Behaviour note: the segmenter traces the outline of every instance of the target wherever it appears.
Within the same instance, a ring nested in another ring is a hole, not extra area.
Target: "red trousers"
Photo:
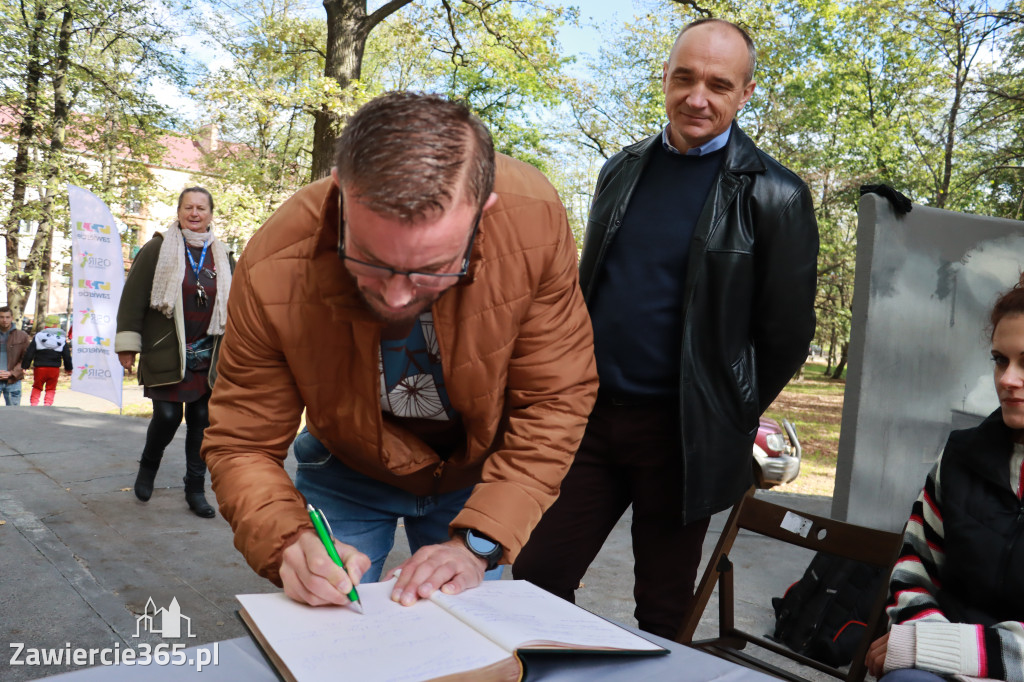
[[[38,405],[40,395],[43,391],[45,384],[45,391],[44,404],[48,406],[52,406],[54,401],[60,371],[60,367],[35,367],[33,386],[30,401],[32,405]]]

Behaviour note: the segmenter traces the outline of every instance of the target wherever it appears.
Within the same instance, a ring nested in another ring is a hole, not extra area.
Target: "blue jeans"
[[[22,393],[22,383],[19,379],[19,381],[3,385],[0,389],[0,393],[2,393],[5,401],[5,404],[9,406],[20,406],[21,395]]]
[[[945,678],[931,672],[915,669],[898,669],[885,674],[878,682],[945,682]]]
[[[332,455],[319,441],[303,428],[291,446],[297,462],[296,488],[306,497],[308,503],[323,511],[337,539],[358,549],[370,557],[372,565],[362,578],[362,582],[378,582],[386,559],[394,544],[394,537],[398,519],[403,518],[410,551],[414,553],[422,546],[441,543],[449,539],[448,525],[462,509],[473,488],[432,496],[417,496],[354,471]],[[500,579],[503,566],[484,573],[487,580]]]

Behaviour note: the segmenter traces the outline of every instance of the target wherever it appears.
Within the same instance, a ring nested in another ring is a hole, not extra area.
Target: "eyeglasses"
[[[467,274],[472,250],[478,229],[480,217],[478,215],[475,221],[469,242],[463,258],[459,272],[441,273],[399,270],[385,265],[374,264],[348,256],[345,252],[344,226],[342,226],[343,235],[338,248],[339,255],[343,260],[351,273],[356,276],[382,280],[387,280],[394,276],[406,276],[415,287],[423,289],[443,289],[450,286]]]

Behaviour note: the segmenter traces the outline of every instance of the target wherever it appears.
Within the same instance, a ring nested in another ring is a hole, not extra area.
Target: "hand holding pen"
[[[339,567],[345,570],[345,566],[337,552],[334,542],[335,540],[328,521],[322,511],[314,508],[311,504],[307,504],[307,510],[313,522],[318,536],[325,548],[332,561]],[[361,613],[362,611],[362,605],[359,599],[353,579],[353,584],[348,596],[349,600],[358,606]]]
[[[355,586],[370,565],[370,558],[352,546],[334,541],[329,525],[318,509],[307,507],[315,529],[319,523],[326,539],[322,539],[319,531],[308,530],[300,533],[296,541],[283,550],[280,577],[286,595],[296,601],[316,606],[325,605],[352,605],[362,609]]]

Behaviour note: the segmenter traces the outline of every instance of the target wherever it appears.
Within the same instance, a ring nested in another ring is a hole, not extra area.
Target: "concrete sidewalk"
[[[184,426],[168,449],[150,502],[137,501],[132,488],[148,420],[67,407],[0,408],[0,661],[0,679],[11,682],[41,678],[81,667],[73,665],[12,665],[13,642],[30,649],[137,647],[181,640],[187,647],[245,635],[237,616],[235,594],[276,590],[252,571],[233,547],[231,530],[220,516],[208,521],[189,513],[184,498]],[[808,552],[741,534],[734,553],[740,579],[755,567],[753,580],[737,582],[737,619],[765,633],[774,623],[769,600],[799,578],[810,559]],[[577,602],[602,616],[633,625],[632,565],[627,512],[584,580]],[[167,608],[175,598],[195,637],[171,641],[137,628],[149,599],[156,608]],[[829,516],[831,498],[769,493],[759,493],[807,513]],[[717,607],[712,600],[697,637],[711,636],[716,625]],[[715,516],[705,546],[705,554],[716,544],[725,513]],[[404,538],[399,538],[389,566],[407,557]],[[287,468],[294,475],[294,462],[290,457]]]

